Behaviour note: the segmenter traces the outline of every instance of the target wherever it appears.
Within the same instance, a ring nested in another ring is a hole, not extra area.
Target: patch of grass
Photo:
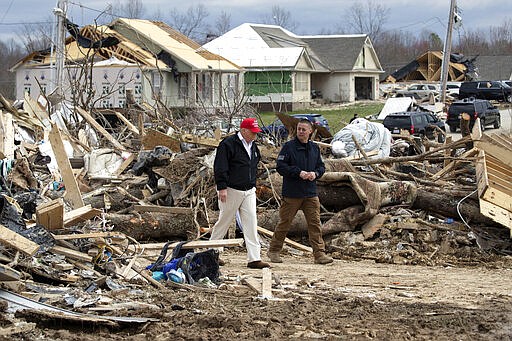
[[[379,113],[384,105],[384,103],[376,101],[371,102],[359,102],[348,104],[340,104],[340,105],[318,108],[312,108],[304,110],[299,110],[286,113],[290,115],[308,113],[315,113],[322,114],[327,120],[330,126],[330,130],[333,135],[346,125],[357,112],[359,118]],[[274,112],[263,112],[259,114],[265,126],[273,122],[276,118]]]

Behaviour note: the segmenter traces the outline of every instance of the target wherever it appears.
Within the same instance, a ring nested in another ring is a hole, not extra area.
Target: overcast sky
[[[161,18],[165,18],[172,8],[185,5],[184,10],[197,4],[204,4],[210,14],[208,20],[213,22],[222,9],[231,15],[231,24],[232,28],[246,22],[260,23],[262,17],[271,13],[272,6],[276,4],[286,10],[290,11],[291,19],[297,23],[297,28],[293,33],[302,34],[318,34],[323,30],[332,32],[336,26],[343,23],[346,9],[353,4],[353,0],[193,0],[185,1],[163,0],[143,0],[146,17],[152,17],[157,13]],[[390,9],[388,20],[385,26],[386,30],[399,29],[417,34],[424,29],[436,31],[444,41],[446,33],[450,0],[440,0],[420,1],[416,0],[375,0]],[[15,37],[23,23],[48,21],[52,16],[52,10],[57,4],[57,0],[0,0],[0,39]],[[512,19],[512,0],[458,0],[457,5],[461,9],[463,21],[463,29],[487,29],[490,25],[498,26]],[[109,1],[92,1],[69,0],[68,17],[80,26],[91,24],[101,11],[105,10]]]

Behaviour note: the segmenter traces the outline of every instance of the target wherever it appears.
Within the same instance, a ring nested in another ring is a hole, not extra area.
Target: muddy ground
[[[262,298],[241,283],[241,279],[248,276],[261,280],[261,270],[246,269],[245,251],[241,248],[225,250],[221,257],[227,262],[221,269],[223,284],[217,289],[198,288],[191,290],[169,287],[165,290],[157,290],[149,286],[139,285],[135,293],[117,297],[123,301],[144,302],[146,308],[115,311],[107,314],[122,316],[139,316],[160,318],[159,322],[108,327],[81,322],[75,323],[65,320],[19,317],[13,319],[18,323],[24,319],[37,325],[33,328],[3,339],[36,340],[223,340],[229,339],[250,340],[270,339],[374,340],[512,340],[512,256],[493,256],[481,262],[475,257],[470,267],[464,263],[445,266],[399,265],[345,257],[339,252],[332,252],[335,262],[324,266],[313,264],[311,257],[292,250],[284,254],[284,263],[272,265],[273,299]],[[10,327],[13,320],[5,317],[1,327]]]

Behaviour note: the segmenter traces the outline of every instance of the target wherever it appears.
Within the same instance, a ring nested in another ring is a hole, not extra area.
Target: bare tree
[[[277,25],[288,30],[292,32],[296,30],[298,26],[297,22],[293,20],[290,11],[283,8],[278,5],[274,5],[272,8],[271,14],[262,17],[262,22],[266,24],[270,24]]]
[[[512,54],[512,19],[509,18],[504,20],[502,25],[496,27],[492,26],[489,30],[489,40],[490,48],[497,54],[501,54],[505,55],[508,54]]]
[[[0,93],[9,99],[15,99],[15,74],[8,71],[8,68],[11,67],[18,61],[22,58],[23,54],[23,48],[13,39],[8,40],[10,41],[4,42],[0,41],[0,64],[5,66],[0,69]]]
[[[103,12],[95,21],[100,24],[105,24],[109,21],[111,21],[118,17],[121,17],[133,19],[141,18],[146,14],[146,9],[143,4],[142,0],[117,0],[112,3],[107,3],[107,7],[104,12],[108,15],[104,18],[107,20],[101,20]]]
[[[212,33],[217,36],[221,36],[227,32],[231,29],[231,15],[224,11],[221,11],[221,12],[217,18],[216,18]]]
[[[368,34],[374,42],[378,40],[383,31],[384,26],[388,18],[389,12],[390,11],[388,7],[374,0],[367,0],[364,2],[354,2],[352,6],[348,10],[345,16],[346,24],[351,32],[356,33]]]
[[[18,38],[22,43],[28,53],[45,49],[50,48],[52,36],[51,38],[52,27],[54,22],[54,18],[50,16],[45,20],[41,22],[33,24],[28,23],[22,27],[17,33]]]
[[[206,8],[203,4],[199,4],[195,6],[190,6],[185,12],[181,12],[176,8],[172,9],[170,13],[170,24],[172,27],[188,37],[199,42],[205,39],[207,30],[206,25],[206,19],[209,15],[209,14]]]

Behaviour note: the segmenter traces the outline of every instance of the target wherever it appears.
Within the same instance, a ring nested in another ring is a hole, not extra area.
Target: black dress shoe
[[[248,268],[260,269],[265,268],[270,268],[270,264],[260,260],[258,261],[249,262],[247,265]]]

